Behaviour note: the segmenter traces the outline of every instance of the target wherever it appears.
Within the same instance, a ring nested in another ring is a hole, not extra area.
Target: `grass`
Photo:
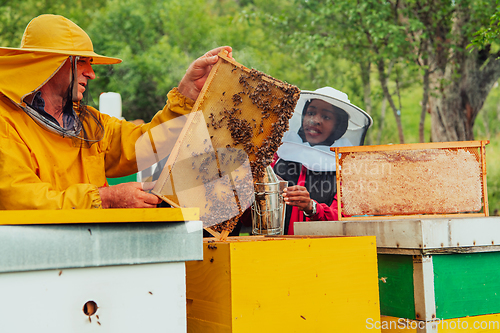
[[[497,83],[490,93],[485,103],[476,120],[474,131],[476,140],[490,140],[490,143],[486,147],[487,189],[488,193],[489,215],[498,215],[500,210],[500,157],[498,154],[500,147],[500,88]]]
[[[488,193],[489,213],[491,215],[500,215],[500,159],[500,155],[494,152],[498,152],[500,148],[500,134],[497,134],[495,138],[490,140],[490,144],[486,146],[486,150],[487,188]]]

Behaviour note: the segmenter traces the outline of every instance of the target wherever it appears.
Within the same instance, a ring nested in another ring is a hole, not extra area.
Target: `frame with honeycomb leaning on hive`
[[[408,219],[431,217],[452,218],[478,216],[489,216],[486,177],[485,145],[490,141],[463,141],[459,142],[450,142],[369,146],[340,147],[330,148],[336,154],[337,192],[339,220],[356,220]]]
[[[199,207],[204,228],[219,240],[224,240],[237,223],[238,219],[254,200],[254,185],[264,174],[265,167],[271,163],[272,159],[280,144],[282,136],[288,129],[288,121],[291,117],[300,94],[300,90],[294,86],[276,79],[256,70],[246,68],[228,56],[226,51],[222,51],[198,97],[160,176],[152,192],[174,207]]]

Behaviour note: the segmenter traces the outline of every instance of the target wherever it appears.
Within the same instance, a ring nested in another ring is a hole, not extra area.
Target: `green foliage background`
[[[362,12],[372,12],[369,23],[382,39],[391,35],[391,41],[381,52],[381,57],[398,56],[408,52],[408,45],[402,31],[394,25],[383,23],[388,13],[381,9],[384,3],[372,0],[359,3],[347,0],[336,2],[324,0],[119,0],[0,0],[0,46],[18,47],[25,27],[32,18],[43,13],[59,14],[68,17],[87,31],[93,41],[95,52],[124,59],[123,63],[111,66],[94,66],[98,78],[90,84],[90,102],[97,106],[101,92],[113,91],[122,94],[123,116],[129,120],[141,118],[147,121],[164,105],[167,92],[178,84],[190,62],[216,46],[232,45],[234,59],[246,66],[257,69],[277,78],[295,85],[304,90],[313,90],[325,86],[331,86],[347,93],[352,103],[364,109],[363,88],[359,65],[360,61],[375,59],[375,55],[362,43],[361,32],[356,24]],[[500,207],[500,159],[498,155],[500,130],[500,88],[494,87],[474,125],[475,138],[491,140],[487,148],[488,188],[491,215]],[[418,130],[420,117],[422,92],[419,70],[408,60],[394,66],[389,82],[391,93],[395,94],[397,77],[401,98],[394,97],[401,115],[406,144],[419,142]],[[367,136],[366,144],[379,144],[398,143],[397,126],[391,111],[387,110],[382,132],[379,132],[381,118],[382,92],[374,71],[371,80],[372,116],[374,123]],[[430,120],[427,115],[425,126],[425,138],[429,142]],[[418,22],[412,22],[412,27],[419,29]]]

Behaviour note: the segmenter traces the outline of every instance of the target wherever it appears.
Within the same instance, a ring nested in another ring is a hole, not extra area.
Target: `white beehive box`
[[[56,211],[14,211],[0,212],[0,222],[7,223],[14,218],[25,223],[49,223],[53,215],[53,222],[60,222],[65,215],[69,224],[49,225],[0,225],[0,332],[118,332],[122,333],[151,332],[187,332],[186,312],[185,261],[203,258],[202,241],[202,226],[197,209],[183,209],[181,214],[176,214],[180,209],[159,208],[155,209],[122,209],[99,212],[84,210]],[[110,220],[105,222],[127,222],[123,223],[95,223],[100,216]],[[92,223],[80,224],[86,218]],[[160,222],[163,220],[173,220],[176,222]]]

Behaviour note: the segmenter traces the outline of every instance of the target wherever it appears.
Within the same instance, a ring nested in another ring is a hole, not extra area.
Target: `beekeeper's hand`
[[[222,46],[209,51],[191,63],[184,76],[179,84],[178,89],[181,94],[194,100],[196,100],[214,64],[217,62],[218,58],[217,54],[224,49],[229,52],[229,57],[232,58],[232,48],[229,46]]]
[[[125,183],[112,186],[99,188],[103,208],[155,208],[157,204],[161,203],[162,200],[158,197],[144,191],[149,189],[144,187],[144,184],[139,182],[132,182],[130,183]]]
[[[308,191],[305,186],[296,185],[294,186],[286,187],[283,191],[283,197],[286,204],[293,206],[298,206],[299,210],[304,211],[309,214],[313,211],[313,205],[312,200]]]

